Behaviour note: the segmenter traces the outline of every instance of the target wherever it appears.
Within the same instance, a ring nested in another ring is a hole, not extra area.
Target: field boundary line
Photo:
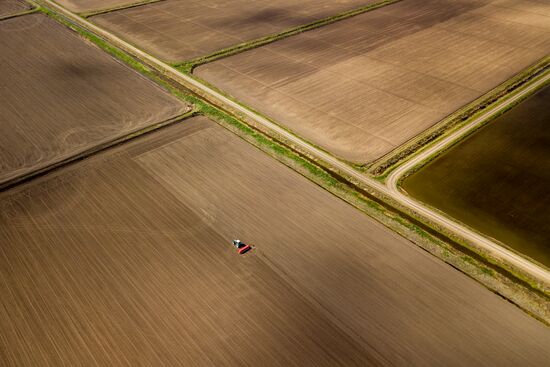
[[[98,15],[105,14],[117,11],[122,10],[133,8],[165,1],[166,0],[144,0],[129,4],[117,6],[109,8],[105,8],[92,11],[76,13],[77,14],[84,18],[92,17]]]
[[[429,220],[416,219],[415,211],[399,202],[384,185],[329,155],[320,151],[242,106],[234,102],[182,72],[133,46],[118,37],[69,11],[49,0],[39,0],[57,20],[95,42],[106,51],[139,71],[151,74],[149,67],[158,72],[160,84],[169,85],[172,92],[196,106],[202,112],[257,147],[318,185],[372,217],[385,226],[411,241],[417,246],[473,278],[495,293],[519,305],[525,311],[548,323],[550,319],[547,306],[550,293],[537,276],[522,268],[510,267],[510,263],[481,250],[462,241],[459,233],[440,232]],[[456,251],[448,243],[458,243],[461,250]],[[475,253],[479,258],[468,256],[469,251]],[[362,187],[362,192],[355,191],[355,187]]]
[[[38,7],[34,5],[31,3],[29,3],[30,7],[28,10],[26,10],[19,12],[14,13],[3,16],[0,17],[0,21],[6,20],[22,16],[35,13],[38,12]]]
[[[23,174],[16,176],[4,181],[0,182],[0,193],[8,190],[16,186],[34,179],[73,163],[80,161],[96,154],[115,147],[136,138],[153,132],[166,127],[176,124],[196,115],[196,111],[190,109],[190,111],[160,122],[132,131],[117,138],[111,139],[65,158]]]
[[[519,95],[517,99],[518,90],[510,92],[492,105],[482,114],[478,113],[466,120],[466,123],[452,129],[444,135],[440,136],[429,143],[421,147],[405,159],[391,168],[387,173],[386,180],[393,176],[396,171],[400,171],[402,166],[408,165],[409,161],[416,160],[416,157],[445,139],[448,143],[438,149],[431,152],[431,154],[410,168],[401,173],[397,179],[396,184],[401,190],[402,182],[407,178],[420,170],[431,162],[468,138],[497,118],[515,107],[550,84],[550,67],[536,77],[526,82],[520,88],[529,88],[529,86],[534,85],[528,93]],[[454,139],[447,141],[446,139],[454,136]]]
[[[316,158],[335,170],[342,173],[352,181],[357,181],[369,188],[368,192],[377,192],[380,197],[389,198],[394,202],[400,203],[396,207],[404,207],[409,211],[419,215],[418,210],[414,210],[403,198],[378,181],[366,175],[336,158],[312,146],[298,137],[294,136],[270,121],[237,103],[175,68],[161,61],[111,33],[82,18],[49,0],[39,0],[50,7],[57,10],[56,14],[61,14],[69,23],[78,24],[87,30],[115,44],[120,48],[154,68],[160,69],[163,74],[170,77],[215,105],[221,105],[227,108],[232,109],[249,118],[257,124],[261,125],[276,136],[283,137],[290,145],[302,150],[308,155]],[[536,284],[542,283],[547,287],[550,283],[550,272],[503,248],[493,243],[486,238],[481,238],[467,229],[453,223],[451,232],[464,239],[464,234],[475,239],[474,243],[480,244],[480,238],[484,244],[488,241],[492,244],[488,246],[482,245],[473,247],[488,250],[499,259],[504,261],[516,269],[520,269],[531,279],[536,279]],[[439,217],[434,213],[428,212],[427,223],[433,223],[429,218],[433,219]],[[460,228],[459,232],[455,228]]]
[[[547,272],[546,267],[518,252],[509,248],[505,245],[468,226],[447,214],[421,202],[410,196],[403,191],[400,185],[402,180],[453,146],[472,134],[487,123],[515,106],[550,83],[550,72],[546,71],[538,77],[524,84],[505,99],[480,115],[476,117],[467,124],[454,131],[450,134],[437,140],[432,144],[419,150],[409,159],[392,171],[386,182],[386,187],[413,209],[420,212],[433,212],[432,217],[452,228],[466,227],[470,233],[469,236],[475,238],[480,242],[490,245],[500,252],[504,251],[513,253]],[[502,250],[497,249],[499,246]]]
[[[535,63],[529,66],[484,94],[453,112],[449,115],[386,154],[372,162],[364,166],[367,172],[380,180],[384,180],[391,172],[417,152],[442,137],[446,136],[466,124],[478,114],[488,108],[491,108],[506,100],[509,95],[515,91],[544,73],[550,69],[550,56],[546,56]]]
[[[172,63],[171,65],[186,73],[191,74],[196,67],[224,58],[256,48],[311,30],[359,15],[402,1],[403,0],[385,0],[371,4],[358,8],[350,10],[302,25],[291,28],[284,31],[248,41],[219,50],[204,56],[185,61]]]

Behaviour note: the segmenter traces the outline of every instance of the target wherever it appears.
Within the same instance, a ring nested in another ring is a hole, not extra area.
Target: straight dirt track
[[[288,0],[257,0],[253,2],[241,0],[198,0],[188,1],[169,0],[158,3],[104,14],[90,18],[93,22],[109,30],[150,53],[168,62],[179,62],[208,54],[243,42],[283,31],[289,28],[307,24],[314,21],[376,2],[376,0],[306,0],[302,1]]]
[[[15,14],[22,12],[31,8],[31,5],[23,0],[2,0],[0,3],[0,18]]]
[[[0,74],[0,98],[2,102],[0,113],[0,183],[50,165],[105,142],[186,112],[189,108],[141,75],[118,62],[74,33],[41,14],[36,14],[0,21],[0,60],[3,70]]]
[[[199,67],[195,74],[312,142],[343,159],[359,163],[370,162],[399,146],[458,109],[550,53],[550,4],[526,1],[478,0],[439,1],[411,0],[394,4]]]
[[[198,117],[167,128],[90,159],[0,194],[0,320],[0,363],[7,366],[68,365],[336,365],[526,365],[541,366],[550,358],[548,329],[470,279],[437,260],[205,118]],[[249,254],[239,257],[228,243],[234,236],[257,245]]]

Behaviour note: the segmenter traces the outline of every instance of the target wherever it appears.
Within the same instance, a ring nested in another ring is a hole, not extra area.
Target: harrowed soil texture
[[[3,17],[8,16],[29,10],[31,7],[31,5],[23,0],[2,0],[0,3],[0,18]]]
[[[406,0],[394,4],[198,67],[195,71],[196,75],[312,142],[341,158],[358,163],[371,162],[396,148],[460,108],[544,57],[550,52],[550,2],[499,0]]]
[[[550,360],[550,330],[499,296],[419,248],[204,117],[196,117],[155,132],[0,194],[0,364],[4,366],[86,365],[133,366],[140,365],[331,366],[339,365],[476,366],[543,366]],[[230,242],[236,237],[256,247],[245,255],[238,255]]]
[[[57,0],[56,2],[70,10],[74,12],[81,13],[91,12],[100,10],[109,9],[122,6],[127,6],[138,3],[142,2],[142,0]]]
[[[89,18],[95,23],[115,33],[152,54],[168,62],[180,62],[201,56],[251,40],[277,33],[295,27],[374,3],[377,0],[280,0],[276,1],[264,0],[247,1],[241,0],[194,0],[190,1],[168,0],[153,4],[104,14]]]
[[[404,181],[403,186],[409,194],[443,211],[474,228],[504,243],[550,268],[550,87],[547,87],[494,121]]]
[[[0,64],[2,68],[0,75],[0,98],[2,105],[0,109],[0,183],[50,165],[116,138],[186,112],[189,107],[170,95],[145,77],[122,64],[73,32],[42,14],[33,14],[5,20],[0,23]]]

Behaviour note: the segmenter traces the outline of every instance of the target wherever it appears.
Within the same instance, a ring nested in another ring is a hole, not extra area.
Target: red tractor
[[[241,241],[237,239],[236,239],[232,241],[233,245],[236,247],[237,251],[239,254],[243,254],[252,249],[252,246],[244,243]]]

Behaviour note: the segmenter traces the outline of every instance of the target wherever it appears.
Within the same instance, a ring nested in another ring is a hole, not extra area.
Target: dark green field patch
[[[550,111],[548,107],[550,100],[550,88],[546,87],[512,110],[496,119],[477,133],[456,146],[421,170],[404,181],[403,185],[406,191],[415,197],[445,212],[472,227],[506,244],[541,263],[550,266]]]

